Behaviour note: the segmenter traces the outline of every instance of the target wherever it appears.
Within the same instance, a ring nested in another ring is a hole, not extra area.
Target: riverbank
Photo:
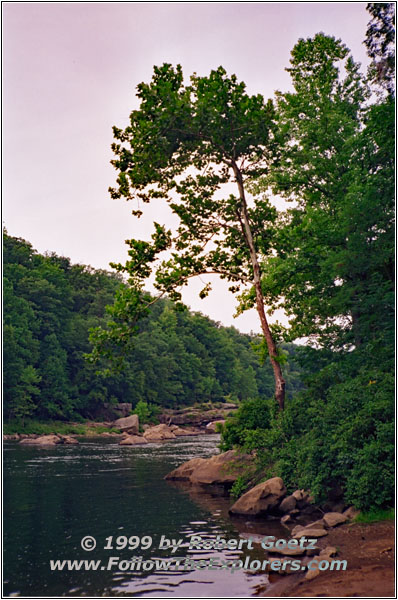
[[[101,422],[87,421],[82,423],[74,422],[64,422],[60,421],[42,422],[30,421],[24,427],[17,423],[3,423],[3,439],[16,440],[32,436],[49,435],[65,435],[88,436],[97,436],[105,433],[120,434],[119,430],[113,427],[111,422]]]
[[[333,571],[329,570],[322,572],[315,578],[307,581],[303,573],[271,577],[271,585],[257,587],[257,595],[265,597],[395,597],[394,589],[395,579],[394,565],[395,547],[394,521],[385,521],[371,524],[353,523],[340,526],[330,531],[327,540],[319,539],[318,544],[321,548],[331,544],[338,550],[337,559],[347,561],[347,569],[343,571]]]

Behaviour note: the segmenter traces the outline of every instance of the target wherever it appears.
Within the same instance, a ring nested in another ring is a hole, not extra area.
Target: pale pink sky
[[[271,97],[276,89],[285,90],[289,88],[289,76],[283,69],[289,65],[290,51],[299,38],[311,36],[320,31],[341,38],[352,51],[355,59],[364,65],[368,63],[363,43],[368,17],[366,2],[254,3],[19,3],[4,2],[3,10],[3,220],[10,234],[28,239],[39,252],[52,251],[98,268],[108,268],[108,262],[126,261],[125,238],[147,236],[152,216],[159,220],[159,212],[155,207],[144,221],[136,221],[131,215],[132,206],[124,201],[111,201],[107,190],[115,181],[115,172],[111,164],[112,125],[125,126],[131,109],[138,106],[134,95],[136,84],[151,79],[153,64],[180,63],[187,78],[193,71],[204,75],[220,65],[246,82],[249,92]],[[233,320],[234,300],[221,284],[204,302],[196,298],[195,291],[203,286],[193,284],[184,299],[192,307],[227,325],[232,324],[244,331],[258,330],[257,315],[248,313]]]

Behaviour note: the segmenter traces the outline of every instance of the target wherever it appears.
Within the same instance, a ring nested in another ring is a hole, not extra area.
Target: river
[[[218,435],[202,435],[134,447],[119,446],[112,438],[83,438],[79,445],[44,447],[25,446],[11,441],[4,444],[4,595],[51,597],[60,596],[191,597],[249,597],[255,595],[257,586],[267,582],[267,575],[262,571],[253,574],[243,568],[232,573],[226,566],[237,560],[266,558],[257,545],[253,550],[215,550],[189,549],[190,538],[194,535],[213,540],[217,535],[227,539],[249,538],[251,533],[279,535],[278,525],[272,523],[257,525],[240,521],[235,523],[228,518],[229,499],[198,493],[164,480],[166,473],[190,458],[211,456],[217,452]],[[143,566],[150,568],[150,560],[182,557],[194,560],[216,558],[216,569],[194,569],[159,571],[152,569],[144,571]],[[50,560],[102,560],[97,570],[51,570]],[[182,540],[182,544],[173,555],[172,550],[158,549],[163,535],[166,540]],[[87,535],[96,539],[96,547],[90,551],[82,550],[81,541]],[[126,541],[134,547],[139,541],[138,549],[121,548]],[[108,570],[110,556],[119,558]],[[133,569],[125,567],[135,557],[136,561]]]

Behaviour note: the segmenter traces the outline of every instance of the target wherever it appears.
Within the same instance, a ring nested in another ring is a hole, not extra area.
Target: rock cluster
[[[25,445],[43,445],[50,446],[61,444],[78,444],[79,442],[74,437],[66,435],[55,435],[51,434],[35,437],[29,437],[21,439],[19,443]]]
[[[180,436],[192,436],[200,434],[200,431],[189,429],[183,429],[175,425],[174,426],[170,426],[163,424],[151,427],[149,426],[144,426],[144,431],[143,435],[138,434],[138,427],[136,433],[132,433],[131,429],[125,426],[123,434],[123,438],[118,445],[141,445],[150,442],[156,442],[174,439]],[[136,430],[134,426],[132,430]],[[114,425],[116,426],[116,421]]]
[[[176,410],[166,410],[160,417],[160,422],[170,425],[189,425],[199,427],[204,427],[209,423],[221,420],[223,421],[228,416],[238,409],[237,405],[230,403],[224,403],[221,408],[206,410],[192,407]],[[211,429],[206,432],[212,432]]]

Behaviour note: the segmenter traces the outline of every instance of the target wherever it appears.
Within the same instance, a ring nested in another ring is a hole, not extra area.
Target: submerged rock
[[[125,437],[120,441],[119,445],[137,445],[146,444],[148,443],[145,437],[136,435],[129,435]]]
[[[62,439],[59,436],[50,434],[51,435],[46,435],[40,436],[36,438],[26,438],[22,439],[19,443],[25,445],[54,445],[63,443]]]
[[[75,438],[71,436],[66,435],[62,435],[61,438],[61,443],[69,445],[74,445],[79,444],[78,440]]]

